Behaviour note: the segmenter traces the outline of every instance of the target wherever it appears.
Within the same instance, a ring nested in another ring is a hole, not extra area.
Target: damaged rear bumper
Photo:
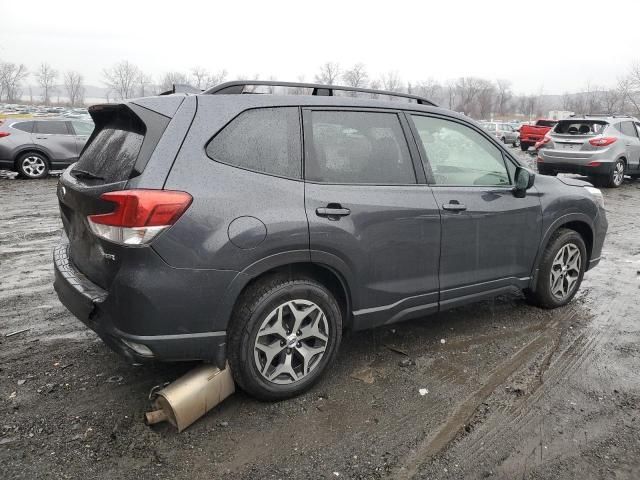
[[[63,244],[54,248],[53,255],[55,276],[54,288],[62,304],[75,316],[98,335],[109,347],[134,363],[156,360],[166,361],[209,360],[224,369],[226,359],[226,332],[211,332],[165,335],[133,335],[117,328],[104,307],[109,295],[108,291],[95,284],[74,267],[69,257],[68,244]]]

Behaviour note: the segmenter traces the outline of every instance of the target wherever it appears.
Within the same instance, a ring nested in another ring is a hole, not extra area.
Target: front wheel
[[[556,308],[567,304],[572,300],[579,288],[586,268],[587,258],[585,243],[580,235],[574,230],[560,228],[551,238],[543,254],[537,276],[535,291],[525,291],[527,299],[532,303],[543,308]]]
[[[281,400],[301,394],[312,386],[321,376],[336,355],[342,334],[342,315],[338,304],[331,292],[313,279],[305,278],[291,279],[285,276],[275,275],[254,284],[242,295],[234,312],[229,331],[228,355],[232,373],[237,384],[248,393],[261,400]]]
[[[24,178],[33,179],[37,179],[45,177],[48,173],[49,169],[47,159],[42,154],[34,152],[29,152],[20,156],[17,161],[17,167],[19,175]]]

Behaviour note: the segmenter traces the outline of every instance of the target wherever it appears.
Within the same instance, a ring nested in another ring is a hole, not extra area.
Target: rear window
[[[268,174],[293,178],[301,178],[301,145],[299,116],[297,107],[283,107],[248,110],[242,113],[232,121],[210,141],[206,148],[207,155],[214,160],[237,167]]]
[[[536,123],[537,127],[538,126],[552,127],[558,123],[558,122],[550,120],[538,120]]]
[[[83,151],[74,169],[89,173],[108,183],[127,180],[130,176],[141,148],[144,139],[145,129],[144,124],[136,116],[120,111],[109,118],[104,125],[100,126],[90,142]]]
[[[560,121],[555,128],[554,133],[570,135],[596,135],[601,134],[608,124],[603,121],[582,121],[568,120],[566,121]]]
[[[63,121],[39,121],[35,122],[35,126],[34,133],[47,134],[54,134],[66,135],[70,133],[67,126],[67,123]]]

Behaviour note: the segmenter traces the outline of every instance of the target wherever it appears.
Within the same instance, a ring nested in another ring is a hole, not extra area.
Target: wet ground
[[[51,250],[61,233],[55,197],[56,177],[38,181],[15,180],[0,174],[0,320],[0,478],[84,478],[101,479],[184,478],[275,479],[280,478],[415,479],[466,478],[543,479],[640,478],[640,181],[627,180],[622,188],[604,191],[610,226],[601,264],[586,275],[581,291],[571,305],[551,312],[528,306],[518,293],[427,318],[377,330],[346,335],[335,366],[314,389],[299,398],[278,403],[260,403],[238,392],[180,435],[167,424],[149,428],[142,421],[151,387],[178,378],[190,365],[129,366],[61,306],[52,288]]]

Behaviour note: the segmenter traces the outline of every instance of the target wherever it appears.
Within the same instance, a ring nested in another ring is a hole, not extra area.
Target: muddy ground
[[[61,233],[55,197],[56,177],[36,182],[0,177],[0,331],[0,478],[183,479],[268,479],[275,478],[416,479],[465,478],[543,479],[640,478],[640,181],[627,180],[621,189],[604,191],[610,227],[600,266],[587,274],[581,290],[570,306],[550,312],[530,307],[518,293],[420,320],[346,336],[334,367],[315,388],[301,397],[278,403],[261,403],[239,392],[180,435],[167,425],[149,428],[142,421],[151,387],[178,378],[190,365],[129,366],[61,306],[52,287],[51,249]],[[27,328],[26,332],[7,337],[9,333]]]

